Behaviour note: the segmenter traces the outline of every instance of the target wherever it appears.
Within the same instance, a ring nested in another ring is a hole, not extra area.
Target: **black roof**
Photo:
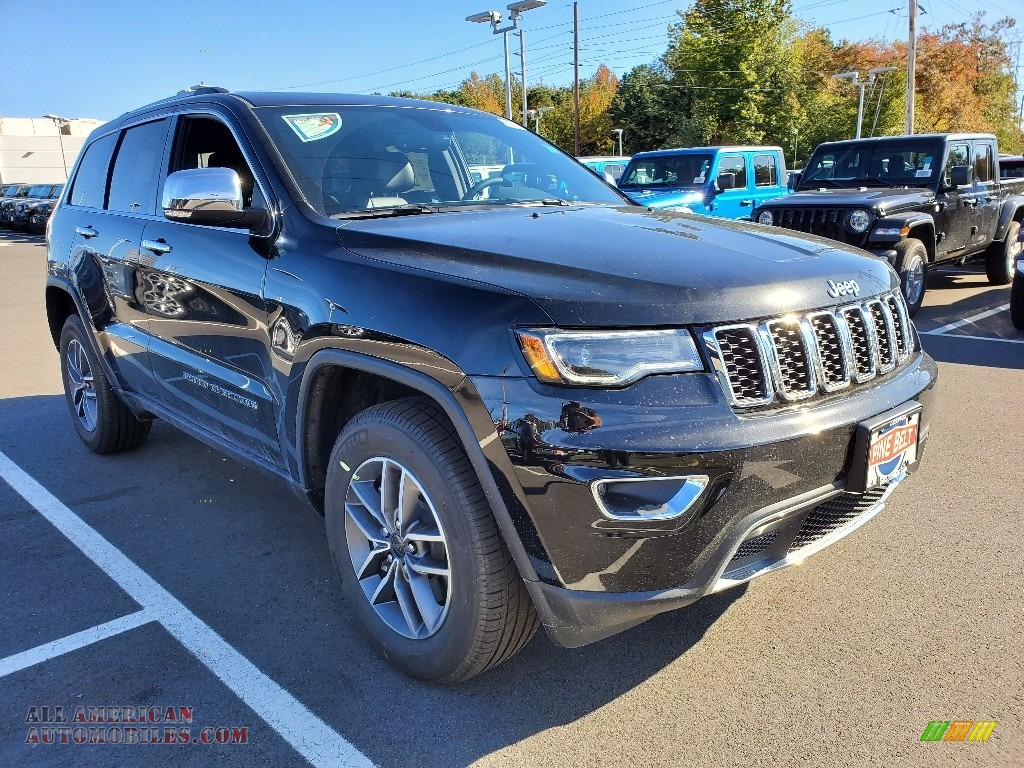
[[[931,140],[944,141],[948,139],[970,140],[983,139],[989,139],[996,140],[994,134],[984,133],[930,133],[926,134],[899,135],[891,136],[867,137],[859,139],[851,139],[828,142],[823,142],[820,146],[854,143],[875,143],[904,142],[908,140]]]
[[[330,106],[396,106],[429,108],[433,109],[448,108],[462,112],[479,113],[471,108],[431,101],[387,96],[358,94],[260,91],[233,92],[214,86],[201,85],[186,89],[173,96],[141,106],[114,119],[106,127],[114,127],[130,117],[157,107],[188,103],[227,103],[240,101],[251,107],[274,107],[297,106],[307,107]]]

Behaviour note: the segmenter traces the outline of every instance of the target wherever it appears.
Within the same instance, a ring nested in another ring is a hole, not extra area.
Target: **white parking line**
[[[312,765],[327,768],[372,768],[373,763],[284,689],[261,671],[118,549],[76,515],[0,451],[0,477],[143,607],[143,612],[159,622],[201,662]]]
[[[948,324],[939,328],[928,331],[919,332],[930,335],[941,335],[953,330],[997,314],[1008,311],[1010,306],[1009,303],[1001,306],[993,308],[977,314]]]
[[[50,659],[87,646],[105,639],[154,621],[155,617],[143,610],[87,629],[0,660],[0,677],[5,676]]]
[[[943,338],[948,339],[963,339],[1006,343],[1019,344],[1024,344],[1024,339],[1011,339],[996,337],[988,337],[958,334],[942,334]]]

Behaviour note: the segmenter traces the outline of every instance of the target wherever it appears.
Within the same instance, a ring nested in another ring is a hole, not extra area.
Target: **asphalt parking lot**
[[[141,450],[111,458],[89,455],[71,428],[42,303],[46,253],[41,238],[0,233],[0,497],[0,766],[293,766],[312,765],[449,766],[1019,766],[1024,764],[1024,491],[1024,336],[1008,322],[1008,289],[988,286],[981,270],[970,267],[933,274],[918,325],[926,349],[941,363],[941,394],[924,463],[873,522],[807,562],[657,619],[596,645],[573,651],[554,648],[542,634],[499,670],[454,688],[423,686],[396,673],[366,647],[346,612],[319,518],[282,486],[158,422]],[[151,742],[174,730],[175,744],[61,743],[60,731],[73,734],[77,712],[115,719],[112,742],[134,729]],[[934,720],[990,720],[998,723],[985,743],[921,743],[921,733]]]

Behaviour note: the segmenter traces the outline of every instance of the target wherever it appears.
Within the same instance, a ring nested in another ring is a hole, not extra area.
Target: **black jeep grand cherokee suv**
[[[91,451],[107,453],[139,447],[157,416],[237,458],[276,474],[326,516],[328,540],[351,610],[386,657],[409,674],[436,681],[466,680],[512,656],[542,623],[556,644],[581,646],[758,575],[803,559],[867,521],[922,456],[937,368],[921,349],[890,266],[850,247],[777,230],[637,207],[553,146],[513,123],[459,107],[379,97],[241,93],[198,87],[108,122],[92,135],[51,220],[46,305],[74,427]]]

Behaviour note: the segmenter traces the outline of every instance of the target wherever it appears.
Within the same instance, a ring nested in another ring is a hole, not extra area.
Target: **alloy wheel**
[[[909,265],[906,271],[905,282],[905,297],[907,304],[912,306],[917,304],[921,297],[924,285],[924,266],[923,261],[919,258],[914,258],[913,262]]]
[[[73,339],[68,345],[65,358],[68,381],[68,391],[72,401],[74,412],[84,428],[90,432],[96,431],[98,407],[94,378],[88,356],[82,344],[77,339]]]
[[[447,541],[434,505],[422,485],[409,469],[393,458],[375,457],[363,462],[353,473],[345,498],[346,537],[351,564],[364,595],[378,616],[390,629],[406,638],[423,639],[435,634],[443,625],[451,600],[451,573]]]

